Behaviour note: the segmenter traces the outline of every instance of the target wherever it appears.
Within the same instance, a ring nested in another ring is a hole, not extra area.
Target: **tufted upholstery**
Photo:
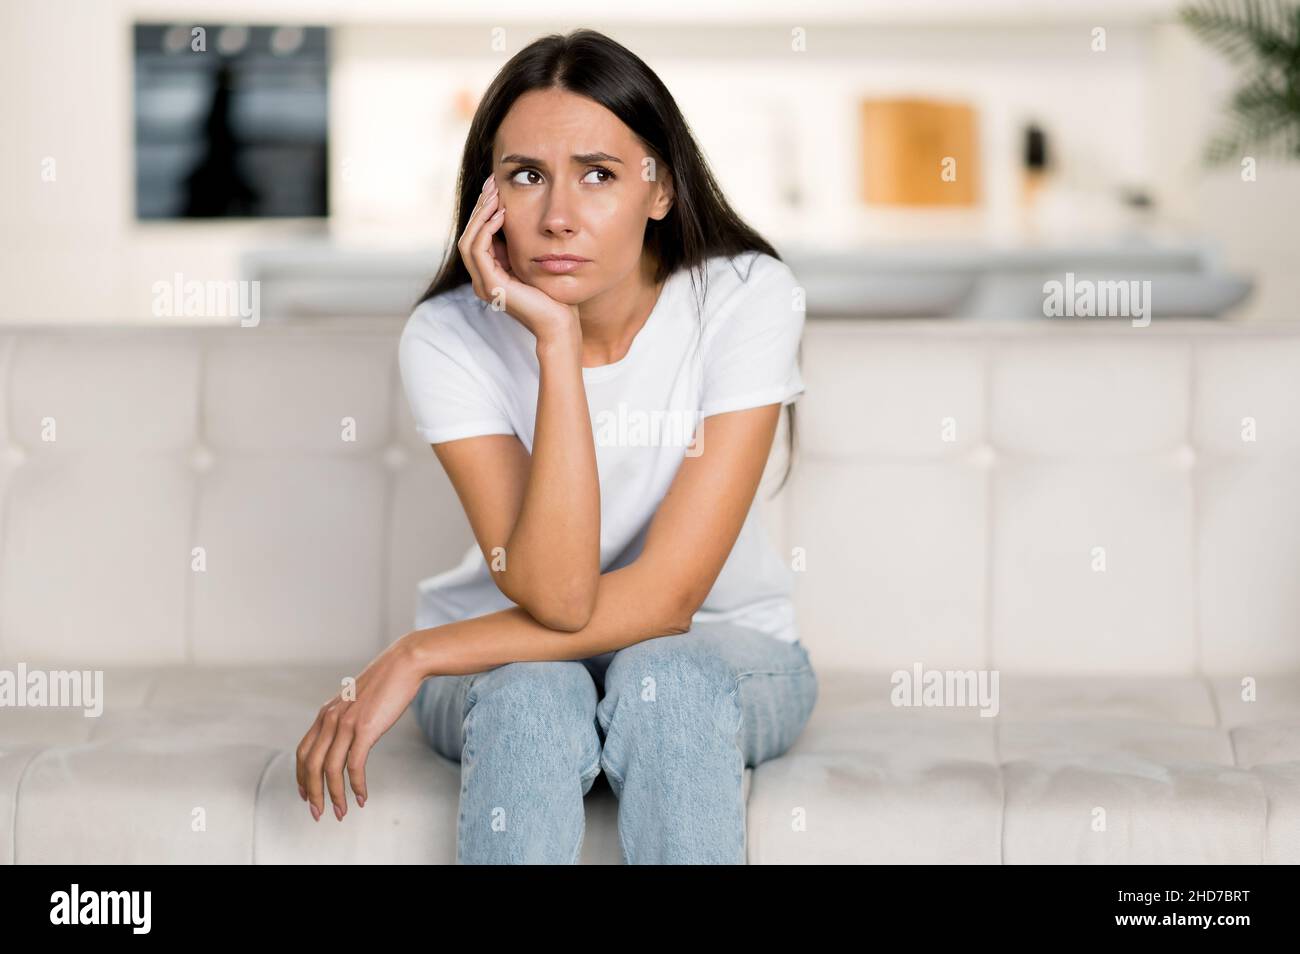
[[[802,346],[807,393],[798,405],[799,455],[789,485],[762,505],[773,539],[806,563],[796,577],[800,627],[822,682],[817,711],[792,751],[747,773],[749,861],[1300,863],[1300,330],[1169,321],[1141,329],[1109,323],[823,322],[812,317]],[[87,719],[79,709],[0,708],[0,860],[11,862],[448,862],[454,860],[459,768],[431,752],[408,712],[371,754],[369,805],[314,824],[295,792],[292,753],[317,708],[377,652],[413,625],[417,580],[455,564],[473,539],[454,494],[406,410],[394,357],[400,320],[228,328],[0,328],[0,668],[103,670],[104,714]],[[998,709],[891,705],[891,674],[917,667],[998,673]],[[589,797],[584,862],[617,862],[616,801],[601,779]],[[780,436],[764,488],[773,488],[784,464]],[[1257,440],[1242,440],[1243,418],[1254,419]]]

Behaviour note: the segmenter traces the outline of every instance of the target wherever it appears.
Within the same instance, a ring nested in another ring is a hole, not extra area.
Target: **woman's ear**
[[[659,221],[665,218],[671,209],[675,199],[675,195],[671,173],[661,167],[662,171],[660,180],[658,182],[658,189],[651,212],[651,217]]]

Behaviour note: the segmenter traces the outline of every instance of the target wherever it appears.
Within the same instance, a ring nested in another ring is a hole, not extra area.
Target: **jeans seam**
[[[752,670],[736,675],[730,695],[736,710],[736,720],[734,736],[737,747],[741,749],[741,761],[737,785],[738,790],[741,794],[740,802],[741,820],[741,849],[742,863],[748,864],[748,840],[747,836],[748,814],[747,800],[744,796],[744,775],[746,767],[741,737],[744,729],[744,710],[738,696],[741,680],[759,672]],[[774,672],[765,674],[779,675],[783,673]]]
[[[792,670],[752,670],[740,673],[735,676],[733,686],[729,693],[738,710],[739,714],[737,729],[738,735],[743,725],[743,708],[740,703],[738,696],[741,680],[756,675],[785,676],[799,676],[809,674],[816,680],[816,675],[812,665]]]
[[[735,675],[735,684],[732,691],[733,695],[739,686],[740,679],[755,675],[796,676],[814,672],[810,665],[795,669],[767,670],[751,670],[742,672]]]
[[[584,814],[584,819],[583,824],[575,851],[568,864],[573,865],[577,864],[581,855],[581,851],[585,838],[585,805],[582,810]]]
[[[605,761],[605,754],[608,748],[610,737],[610,729],[614,721],[613,714],[607,720],[603,720],[598,706],[597,719],[605,736],[598,759],[598,765],[612,781],[611,788],[615,781],[620,792],[625,786],[625,778]],[[615,834],[620,847],[623,865],[632,865],[631,856],[628,846],[628,840],[623,829],[624,815],[622,808],[622,800],[620,796],[616,819]]]
[[[620,846],[624,865],[631,865],[632,850],[631,849],[631,840],[624,829],[625,816],[620,807],[617,816],[616,832]]]
[[[620,774],[609,765],[605,765],[603,768],[605,774],[609,776],[618,782],[621,787],[624,784],[625,780]]]
[[[469,711],[472,707],[469,701],[469,692],[465,691],[469,680],[469,675],[461,675],[457,688],[463,692],[460,702],[460,721],[461,749],[459,762],[461,767],[460,774],[460,792],[458,801],[457,856],[459,862],[466,842],[465,805],[467,787],[467,780],[465,776],[464,765],[467,758],[472,759],[466,726]]]
[[[609,765],[603,765],[605,750],[608,746],[610,727],[613,723],[613,716],[606,720],[600,718],[601,713],[598,705],[597,718],[605,738],[601,747],[601,751],[597,758],[597,765],[604,769],[605,774],[618,782],[621,787],[624,781],[623,777]]]

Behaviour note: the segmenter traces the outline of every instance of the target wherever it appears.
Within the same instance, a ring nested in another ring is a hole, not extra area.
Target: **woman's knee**
[[[597,713],[606,735],[617,734],[623,741],[634,737],[643,744],[654,736],[653,748],[669,752],[674,741],[698,746],[710,738],[724,744],[734,739],[739,720],[735,676],[725,658],[668,637],[644,641],[622,650],[611,663],[605,679],[605,694]]]
[[[734,693],[736,682],[735,675],[727,661],[702,642],[690,642],[670,636],[641,641],[620,651],[609,664],[605,681],[606,694],[631,695],[643,701],[677,703],[692,705]]]
[[[467,677],[466,710],[484,703],[500,707],[518,707],[525,716],[544,711],[563,718],[566,714],[581,714],[595,703],[596,693],[594,682],[585,667],[579,661],[563,660],[559,661],[527,661],[513,662]]]
[[[580,760],[593,759],[598,753],[599,739],[595,730],[596,688],[589,672],[580,662],[567,660],[513,662],[476,675],[468,683],[464,702],[463,725],[465,744],[483,749],[494,744],[505,747],[517,758],[540,757],[570,752]]]

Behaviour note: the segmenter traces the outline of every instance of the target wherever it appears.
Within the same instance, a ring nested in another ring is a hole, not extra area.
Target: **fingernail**
[[[487,192],[490,184],[493,180],[493,176],[490,174],[485,180],[482,187],[482,191]]]
[[[357,801],[358,807],[364,807],[366,799],[364,795],[360,796],[357,796]]]
[[[338,820],[341,821],[343,817],[343,811],[339,805],[335,804],[334,806],[334,812]]]
[[[301,799],[305,801],[307,800],[307,794],[303,786],[299,785],[298,789]]]
[[[310,810],[314,820],[318,822],[320,817],[321,811],[313,804],[310,805]]]

